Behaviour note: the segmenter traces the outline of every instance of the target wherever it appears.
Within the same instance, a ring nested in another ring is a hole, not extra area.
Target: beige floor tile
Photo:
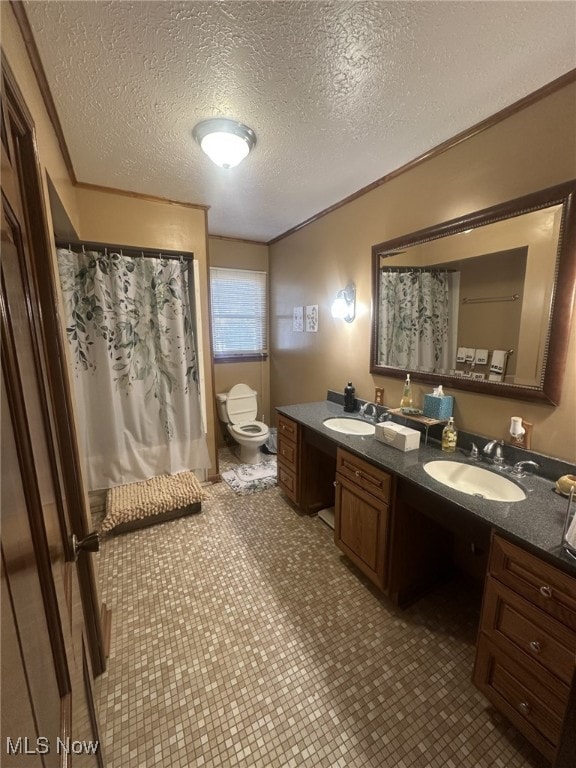
[[[479,607],[463,583],[451,582],[403,612],[375,593],[334,546],[331,531],[319,519],[299,516],[275,488],[247,496],[237,495],[223,482],[210,488],[200,514],[106,540],[98,557],[102,597],[113,613],[111,652],[107,672],[96,681],[97,705],[109,768],[163,766],[167,768],[271,767],[350,768],[542,768],[545,763],[505,719],[496,714],[470,682]]]

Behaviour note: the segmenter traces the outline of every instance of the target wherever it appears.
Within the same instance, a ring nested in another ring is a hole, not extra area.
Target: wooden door
[[[39,183],[39,178],[24,174],[26,147],[20,146],[26,126],[17,125],[18,115],[7,101],[4,89],[2,105],[2,193],[0,295],[1,347],[1,439],[1,509],[2,671],[0,764],[9,768],[21,766],[104,766],[92,693],[91,669],[86,656],[84,614],[71,541],[72,528],[64,478],[70,467],[65,467],[56,433],[57,409],[49,380],[45,333],[34,263],[34,241],[31,230],[44,220],[43,208],[31,210],[27,185]]]

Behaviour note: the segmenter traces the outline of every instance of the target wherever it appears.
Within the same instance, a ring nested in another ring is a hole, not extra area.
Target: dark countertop
[[[549,562],[576,576],[576,560],[566,553],[560,545],[568,500],[554,491],[554,481],[530,475],[515,481],[528,493],[525,500],[513,503],[499,502],[482,499],[457,491],[436,481],[425,472],[422,464],[432,460],[457,460],[470,463],[463,453],[445,454],[435,445],[424,446],[422,439],[420,449],[404,453],[377,440],[373,436],[363,437],[342,434],[323,426],[324,419],[337,416],[344,417],[358,414],[346,414],[341,405],[330,401],[317,402],[277,407],[278,412],[325,437],[342,447],[409,482],[462,510],[463,514],[471,515],[533,551]],[[483,468],[490,468],[486,463],[480,463]]]

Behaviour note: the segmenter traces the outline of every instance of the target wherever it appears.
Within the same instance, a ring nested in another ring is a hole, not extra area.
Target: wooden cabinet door
[[[387,545],[388,517],[388,505],[350,481],[344,475],[336,474],[335,520],[335,543],[364,574],[383,591],[387,585],[386,551]]]

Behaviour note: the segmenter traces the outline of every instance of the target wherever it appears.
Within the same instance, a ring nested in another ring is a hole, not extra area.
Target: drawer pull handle
[[[541,645],[539,641],[531,641],[529,644],[530,649],[535,653],[540,654],[542,649]]]
[[[544,585],[545,586],[541,586],[539,592],[540,590],[541,595],[549,599],[552,595],[552,590],[550,586]]]
[[[521,702],[518,708],[522,714],[526,715],[530,714],[531,710],[530,704],[527,702]]]
[[[355,474],[356,477],[360,478],[362,475],[360,471],[358,470],[356,470],[354,474]]]

